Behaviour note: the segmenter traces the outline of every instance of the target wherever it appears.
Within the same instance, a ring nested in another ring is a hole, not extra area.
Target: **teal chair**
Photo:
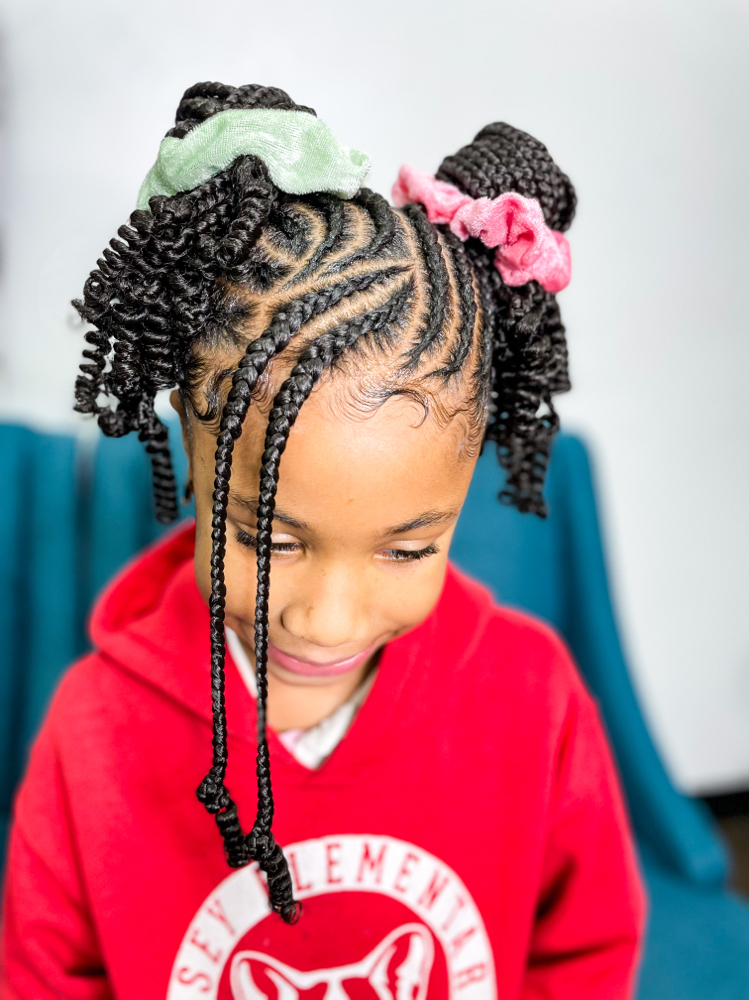
[[[650,737],[634,692],[618,633],[609,590],[592,474],[586,450],[579,439],[562,433],[555,442],[545,493],[551,514],[543,521],[496,503],[503,481],[493,450],[488,449],[479,462],[453,541],[451,556],[456,563],[489,586],[500,601],[524,609],[551,623],[568,641],[587,684],[599,704],[615,754],[640,848],[640,856],[650,896],[649,926],[638,994],[639,1000],[747,1000],[749,996],[749,905],[725,889],[730,863],[717,829],[704,805],[680,794],[671,783]]]
[[[7,808],[24,761],[25,755],[50,695],[63,669],[80,652],[83,642],[82,616],[85,610],[78,601],[79,497],[75,441],[71,438],[37,434],[25,428],[0,425],[0,467],[2,474],[0,505],[0,811],[7,822]]]
[[[142,445],[134,435],[118,440],[102,438],[95,445],[66,436],[37,433],[25,427],[0,424],[0,626],[0,857],[3,851],[11,799],[31,743],[62,671],[87,648],[86,622],[93,599],[105,583],[130,559],[165,530],[153,516],[149,464]],[[180,482],[185,483],[186,461],[176,428],[175,466]],[[184,516],[191,516],[192,506],[184,508]]]
[[[552,514],[544,521],[499,505],[496,496],[503,481],[491,448],[481,458],[453,541],[452,559],[492,589],[498,598],[550,621],[567,640],[600,707],[613,745],[637,836],[651,900],[650,922],[638,996],[639,1000],[745,1000],[749,995],[749,907],[724,888],[729,865],[725,850],[706,810],[674,789],[651,741],[632,689],[611,606],[591,473],[585,449],[577,438],[560,434],[555,445],[546,492]],[[124,563],[163,531],[152,516],[149,464],[137,439],[101,440],[95,447],[77,444],[72,438],[34,433],[26,428],[0,425],[0,464],[4,483],[0,501],[0,586],[0,820],[5,823],[26,753],[60,673],[86,646],[85,619],[95,593]],[[185,457],[175,440],[178,479],[184,484]]]

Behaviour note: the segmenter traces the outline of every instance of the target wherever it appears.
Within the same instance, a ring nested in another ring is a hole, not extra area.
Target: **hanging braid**
[[[224,626],[226,593],[224,573],[227,510],[234,444],[241,434],[244,420],[257,382],[274,356],[283,351],[300,328],[314,316],[325,313],[345,297],[387,282],[404,271],[403,267],[391,267],[358,275],[320,292],[310,293],[292,302],[275,315],[267,331],[249,345],[232,379],[232,387],[223,410],[216,451],[216,475],[213,494],[210,616],[212,708],[214,730],[212,767],[198,790],[198,797],[216,818],[225,846],[228,863],[233,867],[240,867],[255,859],[268,876],[271,905],[288,922],[293,922],[298,914],[291,893],[291,884],[283,857],[270,832],[273,810],[265,726],[265,707],[268,689],[265,668],[260,668],[261,656],[267,663],[267,639],[264,653],[256,645],[256,666],[258,682],[257,763],[258,791],[258,814],[251,833],[246,836],[242,833],[236,806],[224,785],[227,763],[225,696],[225,641]],[[264,602],[256,611],[256,620],[267,622],[267,583]],[[258,574],[263,559],[258,548]],[[373,325],[379,316],[376,310],[371,314]],[[259,582],[258,601],[262,600]]]
[[[412,291],[411,283],[405,282],[385,304],[338,326],[314,340],[305,349],[276,397],[270,414],[261,467],[256,539],[257,579],[255,622],[255,658],[257,682],[257,744],[258,812],[252,831],[243,839],[236,815],[236,808],[222,784],[222,804],[225,810],[231,810],[231,830],[221,829],[228,850],[234,852],[237,864],[246,864],[248,859],[255,859],[268,874],[271,907],[291,924],[298,918],[300,908],[293,898],[292,884],[281,850],[275,842],[271,830],[274,811],[266,731],[268,633],[268,605],[270,586],[271,538],[280,459],[301,406],[324,371],[348,348],[360,339],[397,322],[406,307]],[[198,796],[206,802],[203,785]],[[223,689],[220,704],[223,712]],[[221,729],[225,733],[225,716]],[[207,808],[217,811],[213,803]]]
[[[288,865],[271,831],[274,811],[266,730],[268,625],[272,526],[281,457],[299,410],[325,372],[345,365],[347,353],[361,361],[380,353],[389,360],[390,373],[370,401],[373,406],[402,391],[441,404],[434,409],[449,421],[456,412],[468,413],[476,441],[494,440],[508,479],[501,500],[544,515],[542,488],[551,441],[558,424],[550,397],[569,387],[564,332],[555,298],[533,282],[515,289],[505,286],[487,250],[477,241],[460,242],[446,227],[431,226],[421,206],[411,204],[397,214],[381,196],[363,188],[348,202],[326,194],[293,197],[276,188],[260,158],[242,155],[228,168],[190,192],[150,199],[150,212],[135,211],[99,260],[75,306],[91,325],[76,387],[76,410],[95,415],[105,434],[116,437],[136,430],[151,459],[157,515],[164,522],[177,518],[177,500],[166,429],[153,408],[156,392],[177,386],[192,416],[217,429],[212,517],[210,620],[213,759],[197,797],[215,817],[230,867],[256,861],[267,877],[271,909],[291,924],[299,916]],[[237,806],[225,785],[228,759],[225,695],[226,529],[234,447],[262,377],[288,348],[296,351],[296,361],[272,401],[262,458],[256,535],[257,811],[250,833],[243,833]],[[486,127],[471,144],[444,161],[438,175],[474,197],[494,197],[509,189],[539,200],[549,227],[566,230],[575,211],[574,190],[541,144],[526,134],[502,124]],[[276,88],[200,83],[185,92],[169,135],[180,139],[212,115],[231,108],[274,108],[315,114]],[[238,358],[230,368],[215,370],[217,349]],[[454,409],[449,408],[456,387],[469,386]]]

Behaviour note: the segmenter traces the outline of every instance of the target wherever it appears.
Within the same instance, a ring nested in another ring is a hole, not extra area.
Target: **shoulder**
[[[58,683],[45,717],[32,745],[25,774],[18,791],[15,814],[22,827],[30,826],[25,835],[35,843],[35,817],[63,811],[64,788],[68,786],[69,772],[88,768],[92,760],[98,762],[101,758],[101,747],[96,745],[102,734],[111,741],[111,712],[120,712],[127,698],[127,692],[123,691],[118,674],[106,660],[96,653],[81,658],[68,669]]]
[[[479,661],[508,662],[519,658],[529,665],[544,661],[554,665],[564,673],[570,673],[569,681],[576,680],[578,676],[565,641],[552,626],[529,613],[498,603],[487,587],[451,565],[448,570],[443,597],[439,611],[443,619],[442,624],[462,651],[460,659],[467,663]]]
[[[451,566],[448,572],[440,615],[445,647],[451,650],[452,672],[459,671],[463,684],[483,694],[493,703],[511,700],[519,711],[550,712],[555,716],[566,713],[571,701],[587,703],[590,699],[565,641],[550,625],[525,612],[498,604],[486,587]]]
[[[89,743],[92,728],[105,727],[127,712],[130,704],[143,698],[143,687],[138,678],[123,671],[105,655],[95,652],[83,657],[70,666],[61,678],[53,696],[39,738],[46,738],[59,750],[75,745],[80,738]]]

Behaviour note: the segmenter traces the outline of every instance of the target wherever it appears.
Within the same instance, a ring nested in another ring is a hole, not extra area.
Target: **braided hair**
[[[91,327],[75,390],[77,411],[95,415],[104,433],[114,437],[137,431],[151,459],[157,517],[165,523],[176,519],[178,508],[167,430],[154,411],[155,393],[177,386],[192,415],[216,429],[212,528],[210,617],[213,760],[196,795],[217,821],[229,866],[240,867],[255,860],[267,876],[271,908],[290,924],[299,916],[288,866],[271,830],[274,811],[266,730],[268,627],[272,524],[281,457],[299,410],[323,375],[349,364],[369,366],[376,355],[383,358],[376,390],[369,389],[367,402],[375,407],[394,394],[409,393],[444,420],[466,412],[476,447],[493,440],[507,476],[500,500],[545,517],[542,490],[551,442],[558,425],[551,397],[569,388],[565,335],[555,297],[533,281],[521,287],[506,287],[486,248],[477,240],[460,241],[447,227],[431,225],[422,207],[413,203],[396,213],[380,195],[363,188],[348,202],[327,194],[292,196],[276,188],[263,161],[245,154],[208,181],[185,193],[151,198],[148,211],[135,211],[104,251],[75,306]],[[243,833],[236,805],[225,784],[227,761],[224,624],[226,527],[233,452],[250,405],[266,391],[271,369],[289,351],[292,367],[272,400],[261,463],[256,542],[255,662],[257,677],[257,813],[250,833]],[[491,124],[470,144],[443,161],[437,176],[477,199],[514,191],[539,200],[548,226],[562,231],[570,225],[575,209],[574,189],[540,142],[507,124]],[[200,83],[184,92],[170,136],[182,138],[208,117],[231,108],[272,108],[316,114],[277,88]],[[216,354],[233,358],[229,367],[217,368]],[[448,406],[458,385],[462,403]]]

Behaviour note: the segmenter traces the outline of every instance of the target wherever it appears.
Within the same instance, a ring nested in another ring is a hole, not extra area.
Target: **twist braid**
[[[508,475],[500,500],[545,517],[546,508],[542,493],[551,444],[559,423],[551,397],[570,388],[564,330],[555,297],[533,281],[516,288],[506,287],[483,245],[474,239],[465,244],[479,292],[483,320],[490,353],[489,416],[485,438],[497,442],[499,460]],[[567,230],[575,213],[576,197],[568,177],[555,164],[544,145],[526,133],[500,122],[482,129],[471,144],[444,160],[436,176],[474,197],[495,198],[509,190],[539,200],[547,225],[557,230]]]
[[[216,322],[221,292],[216,283],[219,276],[234,281],[245,269],[259,229],[268,216],[277,197],[264,165],[256,157],[241,157],[231,168],[194,191],[171,198],[153,198],[151,212],[135,211],[128,226],[123,226],[85,285],[83,301],[73,303],[82,317],[98,329],[86,337],[95,349],[86,353],[87,360],[76,383],[76,410],[97,415],[100,426],[107,436],[120,436],[136,429],[152,460],[157,516],[164,523],[175,519],[178,511],[176,489],[169,452],[167,428],[154,416],[154,396],[159,390],[169,388],[185,377],[192,340]],[[118,398],[117,407],[98,405],[100,393]],[[111,342],[111,369],[105,371]]]
[[[495,198],[508,190],[539,200],[548,226],[556,230],[567,231],[575,214],[576,200],[574,189],[568,177],[557,167],[544,144],[528,134],[505,123],[493,123],[483,128],[470,143],[455,154],[444,159],[437,174],[438,178],[453,184],[474,198]]]
[[[178,511],[176,485],[170,458],[167,430],[154,414],[155,393],[185,382],[189,372],[192,343],[226,321],[221,309],[226,293],[220,282],[241,282],[252,276],[257,235],[278,202],[278,192],[259,158],[245,155],[203,185],[177,196],[151,198],[150,212],[134,211],[127,226],[121,227],[86,282],[83,297],[73,303],[82,318],[96,328],[85,335],[94,350],[86,350],[75,388],[77,412],[94,414],[106,436],[120,436],[136,430],[151,459],[157,518],[164,523],[176,519]],[[283,91],[255,86],[233,88],[220,84],[199,84],[187,91],[176,113],[177,127],[169,133],[180,138],[210,115],[231,107],[278,107],[314,112],[295,105]],[[100,396],[116,397],[116,406],[100,404]]]
[[[176,125],[166,135],[182,138],[197,125],[218,112],[235,108],[273,108],[277,110],[289,110],[302,111],[315,115],[315,111],[308,107],[295,104],[287,93],[279,88],[256,85],[247,85],[236,87],[214,82],[197,83],[185,91],[176,113]]]
[[[139,419],[139,440],[144,443],[152,465],[153,487],[157,517],[163,523],[170,523],[178,519],[177,497],[177,484],[173,469],[169,447],[168,429],[157,416],[153,408],[153,399],[145,399],[143,403],[144,412]]]

